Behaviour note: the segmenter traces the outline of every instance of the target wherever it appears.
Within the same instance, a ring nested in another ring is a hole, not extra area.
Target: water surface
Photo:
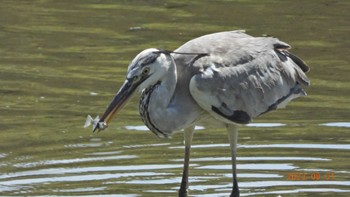
[[[296,100],[285,109],[265,115],[240,129],[238,151],[238,177],[242,196],[350,196],[350,129],[350,83],[348,77],[350,66],[349,53],[350,1],[311,1],[261,1],[253,0],[231,1],[101,1],[90,0],[66,1],[35,0],[31,1],[3,0],[0,8],[0,195],[7,196],[175,196],[181,180],[183,151],[183,135],[177,134],[170,140],[159,139],[144,127],[138,115],[136,96],[124,109],[106,131],[96,134],[82,127],[87,114],[97,115],[103,112],[106,106],[123,81],[126,68],[129,62],[137,53],[146,48],[155,47],[173,50],[189,39],[208,33],[227,30],[242,29],[255,36],[266,35],[276,36],[293,46],[292,52],[303,58],[311,67],[310,77],[312,84],[307,97]],[[231,177],[229,148],[224,128],[214,129],[209,125],[199,125],[193,143],[190,177],[190,196],[228,196],[231,188]],[[293,173],[301,176],[292,178]]]

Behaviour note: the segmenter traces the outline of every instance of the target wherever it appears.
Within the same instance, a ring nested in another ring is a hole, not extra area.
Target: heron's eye
[[[150,69],[151,68],[148,67],[144,68],[144,69],[142,73],[144,75],[148,75],[150,71]]]

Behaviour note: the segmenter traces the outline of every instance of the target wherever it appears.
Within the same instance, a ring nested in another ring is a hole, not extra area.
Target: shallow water
[[[350,1],[261,1],[253,0],[231,1],[73,1],[36,0],[32,1],[4,0],[0,6],[0,173],[0,196],[175,196],[181,179],[183,151],[183,136],[177,133],[172,139],[159,139],[145,129],[138,115],[136,97],[127,105],[107,130],[97,134],[82,128],[87,114],[101,114],[125,77],[126,64],[141,50],[152,47],[174,49],[189,39],[212,32],[245,28],[251,35],[273,35],[294,46],[292,51],[304,59],[311,67],[310,77],[312,84],[307,97],[296,100],[285,109],[265,115],[240,129],[238,151],[238,177],[242,196],[350,196],[350,104],[349,59]],[[199,125],[194,139],[191,159],[190,196],[229,196],[231,185],[230,155],[225,129],[213,129],[208,125]]]

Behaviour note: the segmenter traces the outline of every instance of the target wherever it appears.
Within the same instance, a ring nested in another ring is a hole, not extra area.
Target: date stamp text
[[[333,172],[291,172],[287,174],[287,180],[294,181],[327,181],[325,180],[330,181],[335,180],[335,173]]]

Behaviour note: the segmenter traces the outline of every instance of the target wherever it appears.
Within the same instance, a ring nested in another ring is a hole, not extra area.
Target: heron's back
[[[287,50],[290,46],[276,38],[266,37],[253,37],[246,34],[241,31],[233,31],[231,32],[223,32],[211,34],[194,39],[186,43],[177,49],[176,52],[201,53],[206,53],[209,55],[192,61],[196,56],[182,55],[174,55],[177,66],[178,73],[182,73],[178,77],[179,87],[190,87],[191,92],[186,88],[181,88],[181,93],[194,99],[199,106],[218,118],[228,122],[247,123],[253,118],[269,111],[285,105],[293,99],[306,94],[303,89],[309,86],[309,81],[304,72],[308,71],[307,65],[299,58],[291,54]]]

